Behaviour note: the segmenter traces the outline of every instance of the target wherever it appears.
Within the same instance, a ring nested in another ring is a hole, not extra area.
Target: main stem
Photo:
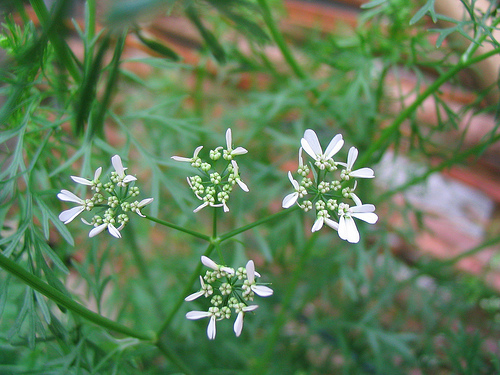
[[[152,333],[139,332],[98,314],[88,309],[75,301],[34,275],[27,271],[18,264],[0,253],[0,267],[17,277],[33,289],[39,292],[51,300],[93,323],[107,329],[132,337],[148,341],[154,341],[157,337]]]

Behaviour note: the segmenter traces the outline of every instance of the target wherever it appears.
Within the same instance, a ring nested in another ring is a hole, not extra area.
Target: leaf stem
[[[211,241],[211,238],[208,236],[177,225],[163,220],[146,215],[145,214],[145,218],[149,220],[170,228],[180,231],[209,242]]]
[[[153,332],[139,332],[96,313],[83,306],[48,284],[36,276],[27,271],[18,264],[0,253],[0,267],[20,279],[31,288],[39,292],[51,300],[60,305],[91,322],[106,329],[143,340],[150,341],[155,341],[156,337]]]

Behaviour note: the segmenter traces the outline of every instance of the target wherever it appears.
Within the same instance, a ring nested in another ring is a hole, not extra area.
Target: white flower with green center
[[[202,296],[208,297],[209,296],[213,294],[213,287],[209,284],[205,284],[202,277],[200,275],[200,281],[201,287],[200,291],[193,293],[185,298],[185,301],[192,301]]]
[[[315,164],[319,169],[323,170],[326,168],[331,169],[333,160],[332,158],[342,147],[344,143],[343,139],[341,134],[338,134],[331,140],[324,153],[321,147],[320,143],[316,134],[313,130],[307,129],[304,134],[304,136],[301,140],[301,144],[304,151],[308,154],[315,160]]]
[[[207,335],[210,340],[214,340],[216,336],[216,321],[221,315],[219,308],[215,306],[211,306],[207,312],[203,311],[191,311],[186,314],[186,318],[192,320],[196,320],[205,318],[209,316],[210,320],[207,329]]]
[[[234,306],[237,317],[234,324],[233,328],[235,333],[237,337],[239,337],[242,331],[243,325],[243,321],[244,313],[246,312],[253,311],[258,308],[258,305],[249,305],[247,306],[243,303],[239,303],[238,306]]]
[[[99,179],[102,172],[102,167],[98,167],[100,168],[97,168],[94,174],[94,178],[93,180],[89,180],[82,177],[74,176],[70,176],[73,181],[79,184],[87,186],[90,186],[92,190],[98,192],[102,189],[102,184]]]
[[[217,275],[216,277],[218,278],[226,276],[228,274],[233,276],[235,272],[234,269],[225,266],[221,266],[216,263],[211,259],[205,256],[201,256],[201,260],[202,264],[209,268],[210,268],[215,271],[216,271]]]
[[[134,176],[130,175],[126,175],[125,172],[127,168],[124,168],[121,159],[119,155],[114,155],[111,160],[112,160],[112,164],[115,170],[114,179],[112,176],[113,183],[114,182],[120,187],[124,187],[129,183],[138,179]]]
[[[282,205],[283,208],[288,208],[295,204],[297,201],[299,197],[303,197],[307,192],[304,186],[300,186],[298,182],[294,179],[291,172],[289,170],[288,175],[288,177],[293,186],[295,190],[296,191],[292,193],[287,195],[283,200]]]
[[[201,160],[198,156],[199,152],[202,150],[203,146],[198,146],[195,150],[192,158],[188,158],[179,156],[172,156],[171,158],[176,161],[185,162],[190,162],[193,167],[198,168],[201,166]]]
[[[348,180],[351,178],[375,178],[374,171],[370,168],[361,168],[357,170],[352,171],[353,166],[358,156],[358,150],[354,147],[350,147],[348,154],[347,163],[337,163],[346,167],[346,169],[341,172],[341,179]]]
[[[74,220],[79,214],[86,210],[89,211],[94,207],[94,202],[90,199],[82,199],[77,196],[71,192],[63,189],[57,196],[60,200],[65,201],[76,203],[79,205],[72,208],[64,211],[59,215],[59,219],[65,223],[63,224],[67,224]]]
[[[231,164],[233,169],[231,178],[236,182],[243,191],[248,192],[249,192],[249,188],[248,187],[241,179],[239,175],[239,167],[235,160],[231,160]]]
[[[140,216],[142,217],[146,217],[146,216],[142,214],[141,209],[145,206],[153,202],[154,198],[147,198],[140,201],[141,202],[135,201],[130,204],[130,209],[131,211],[136,213]]]
[[[234,156],[246,154],[248,152],[245,148],[241,147],[238,147],[234,149],[232,147],[232,133],[230,128],[228,128],[226,132],[226,147],[227,147],[223,152],[223,158],[228,161],[232,160]]]
[[[340,238],[351,243],[355,243],[359,242],[360,237],[355,223],[354,218],[364,221],[370,224],[375,224],[379,217],[374,213],[375,209],[375,206],[371,204],[366,204],[350,207],[346,203],[341,203],[338,207],[339,222],[337,230]]]
[[[259,277],[260,276],[255,270],[255,266],[253,260],[249,260],[246,265],[247,279],[246,281],[248,286],[251,290],[253,292],[259,296],[264,297],[268,297],[273,294],[273,290],[267,286],[261,285],[257,285],[255,280],[255,276]]]

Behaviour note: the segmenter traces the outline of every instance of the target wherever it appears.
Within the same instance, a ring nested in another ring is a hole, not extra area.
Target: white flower
[[[186,314],[186,318],[192,320],[196,320],[204,318],[209,317],[210,319],[207,329],[207,335],[210,340],[215,339],[216,335],[216,321],[219,316],[220,318],[220,312],[218,307],[212,306],[207,312],[203,311],[191,311]]]
[[[311,230],[311,232],[315,232],[321,229],[323,226],[325,224],[332,228],[336,230],[338,229],[338,223],[325,216],[319,215],[318,216]]]
[[[234,324],[234,331],[237,337],[239,337],[242,331],[243,325],[243,321],[244,313],[246,312],[253,311],[258,308],[258,305],[252,305],[246,306],[245,307],[243,303],[239,304],[244,306],[239,306],[235,309],[237,313],[238,314]]]
[[[292,206],[292,205],[296,203],[299,197],[299,191],[300,187],[298,182],[294,179],[293,178],[292,174],[289,170],[288,175],[288,177],[293,186],[295,190],[295,192],[287,195],[283,200],[282,205],[283,208],[288,208]]]
[[[360,178],[375,178],[374,171],[370,168],[363,168],[353,171],[352,172],[352,168],[356,160],[358,155],[358,150],[354,147],[350,147],[348,154],[347,163],[339,163],[347,168],[341,173],[341,178],[345,179],[349,179],[349,177]]]
[[[205,256],[201,256],[201,262],[207,267],[219,272],[225,272],[232,275],[235,273],[234,269],[230,268],[231,267],[221,266],[219,265],[209,258]]]
[[[136,201],[131,204],[130,206],[130,210],[138,214],[139,216],[144,217],[145,217],[140,210],[141,210],[141,208],[151,203],[154,199],[155,198],[147,198],[145,199],[144,199],[139,202]]]
[[[342,147],[344,143],[343,139],[341,134],[337,134],[330,142],[327,148],[323,154],[323,152],[320,143],[316,134],[313,130],[307,129],[304,134],[304,136],[301,140],[301,145],[304,150],[308,154],[315,160],[315,164],[321,169],[325,169],[328,163],[332,158]]]
[[[355,243],[359,242],[359,233],[353,218],[356,218],[364,221],[370,224],[375,224],[379,217],[374,213],[375,209],[375,206],[371,204],[365,204],[358,206],[349,207],[347,204],[341,203],[339,206],[339,215],[340,217],[338,227],[338,233],[340,238],[351,243]]]
[[[91,238],[97,235],[107,229],[110,234],[114,237],[116,238],[120,238],[122,237],[120,231],[123,229],[124,225],[123,223],[118,229],[114,225],[114,219],[110,217],[105,217],[102,224],[95,226],[89,233],[89,237]],[[82,222],[87,225],[94,225],[82,218]]]
[[[225,160],[232,160],[233,156],[246,154],[248,152],[245,148],[241,147],[238,147],[235,149],[232,148],[232,133],[230,128],[228,128],[226,132],[226,143],[227,149],[223,151],[223,156]]]
[[[119,155],[114,155],[111,160],[112,160],[112,164],[115,169],[116,173],[117,176],[119,180],[117,184],[122,187],[131,182],[136,180],[138,179],[134,176],[125,174],[125,170],[128,168],[124,168],[121,159]]]
[[[200,279],[201,287],[200,291],[193,293],[185,298],[185,301],[192,301],[202,296],[208,297],[209,295],[213,294],[213,289],[211,285],[209,284],[205,284],[202,277],[200,275]]]
[[[99,178],[102,172],[102,167],[98,167],[100,168],[97,168],[94,174],[94,178],[93,180],[89,180],[81,177],[75,176],[70,176],[73,181],[79,184],[90,186],[97,191],[98,193],[100,189],[100,185]]]
[[[90,200],[85,200],[80,198],[71,192],[63,189],[60,193],[56,194],[58,198],[63,201],[67,201],[79,204],[79,206],[74,207],[70,209],[64,211],[59,215],[59,219],[65,223],[63,224],[68,224],[82,212],[85,210],[91,210],[93,206],[93,202]]]
[[[232,163],[233,169],[234,179],[242,190],[246,192],[249,192],[249,189],[246,184],[242,181],[241,180],[239,176],[239,168],[237,163],[233,160],[231,160],[231,165]]]
[[[195,150],[192,158],[188,158],[179,156],[172,156],[171,158],[175,160],[176,161],[184,162],[188,162],[192,164],[193,166],[197,167],[201,166],[201,160],[198,156],[199,153],[203,147],[204,146],[198,146]]]
[[[262,297],[267,297],[272,295],[274,291],[270,288],[266,286],[260,285],[256,285],[255,278],[256,274],[258,276],[260,275],[255,272],[255,266],[253,260],[249,260],[246,265],[247,279],[251,290],[256,294]]]

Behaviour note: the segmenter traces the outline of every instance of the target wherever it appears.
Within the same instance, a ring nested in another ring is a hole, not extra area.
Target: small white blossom
[[[230,128],[228,128],[226,132],[226,143],[227,149],[223,151],[223,158],[226,160],[232,160],[233,156],[246,154],[248,152],[245,148],[241,147],[238,147],[234,149],[232,147],[232,133]]]
[[[330,142],[324,153],[321,147],[320,143],[316,134],[313,130],[307,129],[304,134],[304,136],[301,140],[301,144],[304,151],[312,157],[315,161],[315,165],[322,170],[328,167],[330,162],[329,162],[332,158],[342,147],[344,143],[343,139],[341,134],[337,134]]]
[[[292,174],[289,170],[288,175],[288,177],[293,186],[295,190],[296,191],[284,197],[282,204],[283,209],[284,208],[288,208],[295,204],[297,201],[299,197],[299,193],[300,189],[299,183],[294,179],[293,178]]]
[[[262,285],[257,285],[254,277],[259,275],[255,272],[255,266],[253,260],[249,260],[246,266],[247,276],[248,286],[249,284],[251,290],[256,294],[262,297],[267,297],[272,295],[274,291],[270,288],[266,286]]]
[[[358,150],[354,147],[350,147],[348,154],[347,163],[339,163],[347,168],[341,172],[341,178],[347,180],[351,177],[358,178],[375,178],[374,171],[370,168],[363,168],[356,170],[352,171],[352,168],[356,160],[358,155]]]
[[[195,150],[192,158],[188,158],[179,156],[172,156],[171,158],[176,161],[185,162],[190,162],[193,167],[197,167],[197,168],[201,166],[201,160],[198,156],[199,153],[203,147],[204,146],[198,146]]]
[[[241,303],[236,307],[235,305],[235,309],[237,313],[237,317],[233,326],[236,336],[239,337],[242,331],[243,325],[243,321],[244,313],[246,312],[253,311],[258,308],[258,305],[250,305],[246,306],[242,303]]]
[[[127,168],[124,168],[121,159],[119,155],[114,155],[111,160],[116,173],[116,177],[118,178],[117,185],[123,187],[127,184],[133,181],[137,180],[138,179],[134,176],[130,175],[126,175],[125,172]]]
[[[63,189],[57,196],[60,200],[65,201],[76,203],[80,205],[64,211],[59,215],[59,219],[65,223],[63,224],[68,224],[82,212],[85,210],[90,211],[94,205],[93,201],[89,199],[84,200],[80,198],[71,192]]]
[[[209,284],[205,284],[202,277],[200,275],[200,278],[201,290],[190,295],[185,298],[185,301],[192,301],[202,296],[208,297],[209,296],[214,293],[213,292],[213,287]]]
[[[371,204],[362,204],[364,205],[350,207],[346,204],[339,204],[339,215],[340,217],[337,230],[340,238],[351,243],[355,243],[359,242],[359,233],[353,218],[357,218],[370,224],[375,224],[379,217],[374,213],[375,209],[375,206]]]
[[[94,174],[94,178],[93,180],[89,180],[82,177],[74,176],[70,176],[73,181],[79,184],[85,185],[87,186],[91,186],[91,188],[97,192],[99,192],[102,185],[99,180],[100,176],[102,172],[102,167],[98,167],[100,168],[97,168]]]
[[[209,258],[205,256],[201,256],[201,261],[205,266],[214,270],[214,271],[221,272],[221,276],[224,276],[224,272],[232,275],[235,273],[234,269],[230,268],[231,267],[221,266],[219,265]]]
[[[145,217],[140,210],[145,206],[153,202],[154,198],[147,198],[140,201],[141,202],[136,201],[131,203],[130,206],[130,210],[133,212],[137,213],[139,216],[144,217]]]
[[[241,189],[246,192],[249,192],[249,189],[247,185],[242,181],[241,180],[239,176],[239,167],[235,160],[231,160],[232,168],[233,166],[233,171],[234,179]]]
[[[204,318],[209,317],[210,319],[207,329],[207,335],[210,340],[214,340],[216,336],[216,321],[220,316],[220,312],[218,307],[212,306],[207,312],[203,311],[191,311],[186,314],[186,318],[192,320],[196,320]]]

